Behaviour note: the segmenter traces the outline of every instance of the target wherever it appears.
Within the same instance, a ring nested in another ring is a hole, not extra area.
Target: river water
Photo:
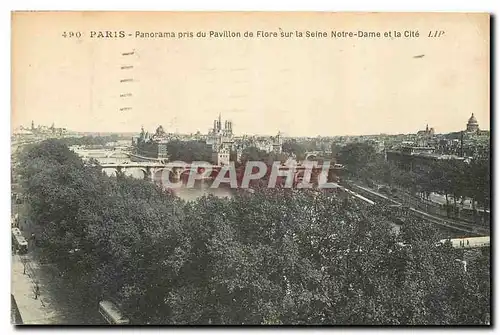
[[[197,181],[193,188],[180,187],[174,189],[174,193],[183,200],[189,201],[194,200],[205,195],[213,195],[222,198],[232,197],[231,190],[226,188],[210,188],[212,181]],[[118,158],[112,157],[95,157],[101,164],[108,163],[132,163],[131,158],[119,157]],[[144,179],[144,172],[138,168],[129,168],[123,171],[125,175],[138,179]],[[117,172],[113,169],[102,169],[109,176],[115,176]],[[154,176],[155,183],[163,184],[161,181],[163,177],[160,172],[159,174]],[[81,155],[88,155],[88,152],[79,151]],[[103,156],[97,153],[95,156]]]

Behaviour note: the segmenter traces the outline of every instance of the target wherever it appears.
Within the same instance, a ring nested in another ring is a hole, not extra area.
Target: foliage
[[[68,146],[78,145],[85,146],[104,146],[108,143],[112,142],[116,142],[120,137],[114,133],[113,135],[99,136],[91,136],[71,137],[67,137],[58,139],[59,142]]]
[[[188,141],[172,140],[167,145],[167,150],[170,161],[181,161],[189,163],[196,161],[211,162],[212,160],[212,148],[202,141]]]
[[[448,202],[446,208],[452,208],[448,196],[453,196],[453,206],[458,206],[458,199],[472,198],[474,203],[478,202],[483,208],[490,209],[490,159],[489,154],[474,158],[470,162],[452,159],[430,160],[410,169],[400,168],[389,162],[381,155],[376,153],[374,148],[366,143],[351,143],[340,149],[338,156],[339,162],[345,165],[348,173],[353,176],[370,183],[376,182],[392,186],[398,186],[414,193],[420,193],[427,197],[433,192],[445,195]]]
[[[281,162],[285,162],[288,156],[284,154],[280,154],[273,152],[269,153],[256,147],[251,146],[244,149],[241,158],[241,165],[245,166],[247,161],[261,161],[266,163],[270,165],[274,162],[278,161]]]
[[[86,164],[58,141],[45,141],[23,153],[20,172],[34,219],[43,231],[44,251],[50,259],[72,276],[74,283],[94,299],[111,298],[121,302],[121,306],[134,323],[169,324],[407,324],[482,324],[489,309],[489,255],[485,256],[465,274],[452,249],[436,247],[437,235],[427,226],[411,221],[403,229],[402,237],[411,243],[411,248],[401,248],[384,215],[384,208],[374,208],[352,199],[342,199],[335,194],[311,190],[257,189],[254,194],[236,193],[230,200],[206,196],[190,202],[185,202],[150,183],[125,177],[115,178],[105,176],[98,168]]]
[[[319,143],[315,140],[301,140],[299,141],[295,139],[285,141],[282,145],[283,152],[295,157],[295,159],[300,161],[306,159],[306,153],[312,151],[324,151],[330,148],[323,142]]]
[[[307,150],[307,148],[303,145],[302,145],[295,140],[289,140],[291,141],[286,141],[282,144],[282,148],[283,152],[290,154],[295,156],[297,160],[302,160],[305,158],[305,154]]]

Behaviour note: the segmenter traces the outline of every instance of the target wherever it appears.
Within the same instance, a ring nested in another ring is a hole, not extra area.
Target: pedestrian
[[[37,299],[40,293],[40,289],[38,284],[36,284],[35,289],[35,300]]]

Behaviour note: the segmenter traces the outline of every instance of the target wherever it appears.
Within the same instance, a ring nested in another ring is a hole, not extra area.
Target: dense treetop
[[[413,192],[419,192],[428,197],[430,193],[434,192],[445,195],[448,202],[448,195],[453,195],[454,201],[461,198],[470,198],[474,200],[472,204],[477,201],[483,208],[490,209],[490,195],[491,189],[489,152],[480,157],[476,157],[470,161],[465,161],[453,159],[444,159],[428,160],[426,164],[422,163],[412,169],[399,168],[393,163],[387,162],[382,154],[378,154],[372,146],[364,143],[353,143],[347,145],[339,150],[337,157],[340,163],[344,164],[349,175],[368,182],[377,182],[392,186],[400,186]]]
[[[81,294],[87,294],[90,300],[111,299],[118,301],[133,323],[176,324],[482,324],[489,310],[489,256],[486,252],[464,272],[455,252],[448,246],[436,247],[439,236],[433,227],[411,219],[404,224],[400,237],[393,233],[383,207],[369,207],[352,199],[344,199],[329,193],[284,189],[258,189],[254,194],[238,193],[229,199],[206,196],[187,203],[149,182],[122,177],[107,177],[98,168],[85,164],[60,141],[49,140],[26,150],[21,157],[20,172],[33,219],[41,229],[44,255],[69,274]],[[411,247],[400,247],[399,241],[410,243]]]

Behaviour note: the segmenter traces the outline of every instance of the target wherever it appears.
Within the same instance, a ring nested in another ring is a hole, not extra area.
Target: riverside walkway
[[[42,284],[37,282],[37,280],[34,276],[34,270],[28,266],[25,273],[25,266],[19,255],[13,255],[11,266],[11,293],[17,305],[18,310],[22,320],[22,324],[27,325],[60,324],[62,320],[61,312],[57,311],[47,298],[46,293]],[[38,295],[36,292],[36,286],[38,283],[39,289]]]

